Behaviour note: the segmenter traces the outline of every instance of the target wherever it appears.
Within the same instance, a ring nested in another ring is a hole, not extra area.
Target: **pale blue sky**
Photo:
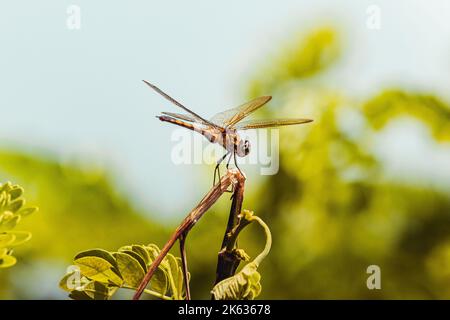
[[[138,204],[166,215],[183,215],[204,192],[211,182],[204,176],[198,187],[192,188],[192,181],[198,181],[197,175],[206,173],[203,166],[176,166],[170,162],[171,143],[170,138],[172,128],[157,121],[153,116],[172,107],[142,84],[141,79],[150,80],[206,117],[242,102],[245,85],[255,68],[298,31],[329,22],[336,23],[345,33],[347,51],[341,64],[329,74],[329,86],[338,88],[353,95],[364,97],[392,84],[435,92],[450,100],[450,2],[446,1],[259,1],[227,1],[222,4],[210,1],[65,1],[55,0],[29,1],[15,0],[0,4],[0,106],[2,121],[0,128],[0,144],[27,150],[37,148],[51,151],[63,159],[90,158],[111,168],[117,181],[134,193]],[[66,9],[71,3],[81,7],[81,30],[71,31],[66,26]],[[381,29],[377,31],[366,29],[366,8],[372,4],[379,5],[381,12]],[[423,163],[432,169],[432,163]],[[446,149],[444,159],[449,159]]]

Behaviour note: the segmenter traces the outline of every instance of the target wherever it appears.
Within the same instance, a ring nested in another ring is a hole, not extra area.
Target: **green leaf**
[[[150,285],[153,290],[163,294],[166,294],[170,286],[168,273],[170,272],[170,267],[165,257],[155,272],[151,280]],[[156,259],[160,252],[160,250],[158,246],[154,244],[150,244],[146,246],[140,246],[145,249],[149,257],[150,263]]]
[[[29,232],[23,231],[8,231],[8,234],[14,235],[14,239],[10,244],[9,242],[9,246],[17,246],[22,244],[30,240],[32,236],[33,235]]]
[[[252,300],[256,298],[261,292],[260,275],[257,270],[257,264],[253,262],[246,265],[240,272],[233,276],[229,278],[223,280],[216,285],[211,292],[215,300]]]
[[[93,300],[93,298],[83,291],[82,291],[75,290],[70,292],[69,297],[74,300]]]
[[[15,213],[23,206],[25,201],[22,199],[18,199],[9,203],[5,209],[10,211],[14,213]]]
[[[38,208],[36,207],[26,207],[28,208],[23,208],[18,211],[17,214],[18,214],[22,216],[27,216],[38,211]]]
[[[103,257],[96,256],[84,255],[86,252],[80,254],[75,257],[74,262],[80,269],[82,274],[83,275],[90,279],[106,283],[111,283],[118,286],[122,285],[122,279],[115,269],[113,264],[112,264],[107,260]],[[102,250],[91,250],[97,252]]]
[[[146,246],[145,247],[152,261],[156,259],[156,258],[159,254],[160,250],[155,244],[150,244]]]
[[[4,255],[0,260],[0,268],[5,268],[10,267],[16,264],[16,258],[10,255]]]
[[[182,263],[181,258],[177,257],[176,256],[176,261],[178,266],[178,270],[177,275],[175,279],[177,287],[177,292],[178,290],[179,296],[176,298],[181,300],[185,298],[184,276],[183,274],[182,267]],[[190,274],[188,271],[187,275],[188,283],[190,280]]]
[[[2,228],[9,230],[15,227],[20,220],[22,218],[18,215],[14,215],[14,216],[6,220],[2,220]]]
[[[24,190],[20,186],[16,185],[13,186],[10,182],[0,184],[0,252],[1,259],[0,263],[2,268],[8,267],[14,265],[16,262],[16,258],[10,255],[11,253],[11,247],[20,245],[27,241],[31,238],[31,233],[23,231],[6,231],[14,228],[21,219],[22,215],[18,213],[21,209],[25,202],[25,200],[21,198]],[[4,253],[6,249],[7,254]]]
[[[8,246],[15,241],[16,236],[15,235],[10,233],[11,232],[3,232],[5,233],[0,233],[0,248],[2,247],[6,247]]]
[[[110,293],[109,288],[104,284],[96,281],[92,281],[88,283],[83,287],[83,292],[88,295],[91,299],[96,300],[108,300],[110,297]]]
[[[80,253],[75,257],[74,262],[80,269],[80,273],[82,285],[70,287],[71,276],[75,276],[75,271],[64,276],[61,280],[59,285],[64,290],[70,292],[70,297],[74,299],[106,299],[112,296],[118,288],[123,287],[130,289],[135,289],[139,286],[147,271],[148,267],[160,252],[159,248],[155,245],[144,246],[140,245],[122,246],[118,252],[113,253],[100,249],[88,250]],[[181,268],[181,259],[176,257],[169,253],[160,265],[156,270],[149,284],[149,288],[155,293],[147,292],[149,294],[157,293],[164,296],[164,299],[183,299],[183,276]],[[118,281],[113,277],[120,277]],[[166,292],[171,292],[169,297]],[[97,282],[99,287],[95,288]]]
[[[120,247],[117,251],[121,252],[126,250],[130,250],[130,251],[132,250],[132,246],[128,245]]]
[[[168,267],[166,270],[172,279],[172,282],[169,282],[171,287],[172,295],[173,295],[175,299],[181,299],[182,291],[182,287],[179,286],[179,265],[177,260],[173,255],[169,253],[165,258]]]
[[[9,182],[3,183],[5,184],[0,184],[1,188],[0,186],[0,192],[6,191],[4,192],[9,192],[9,191],[12,187],[11,182],[7,181]]]
[[[14,200],[22,196],[24,189],[19,186],[15,186],[9,191],[10,199],[13,200]]]
[[[119,270],[125,283],[126,284],[136,289],[145,275],[145,272],[138,260],[130,255],[126,253],[121,252],[117,252],[113,254],[116,259]]]
[[[6,204],[8,201],[8,196],[6,192],[0,192],[0,210],[4,210],[3,209],[6,205]]]
[[[75,260],[79,258],[93,256],[104,259],[105,260],[109,262],[112,266],[117,267],[117,264],[115,259],[113,255],[109,252],[105,250],[101,249],[91,249],[89,250],[83,251],[79,253],[75,256]]]
[[[74,290],[70,292],[69,297],[75,300],[107,300],[114,294],[118,287],[109,287],[102,283],[94,281],[91,281],[87,283],[82,288],[78,290]]]
[[[72,272],[66,273],[60,281],[59,283],[59,287],[64,290],[68,292],[75,290],[75,288],[72,288],[68,286],[68,284],[70,280],[70,278],[74,276],[74,274],[78,271],[74,271]],[[77,287],[76,289],[78,289]]]
[[[180,298],[183,299],[184,283],[184,278],[182,268],[182,263],[181,258],[177,257],[176,256],[177,265],[179,265],[177,272],[177,274],[174,278],[178,289],[178,291],[180,294]],[[188,274],[188,281],[189,279],[189,272]]]
[[[149,266],[154,259],[151,258],[148,250],[144,246],[138,245],[133,245],[131,247],[133,251],[123,250],[124,248],[127,249],[131,246],[127,246],[121,248],[121,252],[126,253],[138,260],[143,269],[147,271]],[[166,294],[168,287],[169,282],[167,272],[159,266],[153,275],[150,282],[150,286],[152,290],[162,294]],[[151,249],[152,255],[154,257],[159,253],[159,249],[155,246]]]
[[[132,251],[138,254],[144,261],[147,267],[150,265],[153,260],[150,259],[150,256],[147,250],[146,250],[144,246],[138,245],[133,245],[132,247]]]
[[[81,275],[76,275],[79,271],[75,270],[73,271],[68,273],[61,279],[59,283],[59,287],[68,292],[71,292],[75,290],[82,290],[82,289],[86,284],[90,282],[86,277],[81,276]],[[77,280],[77,276],[80,278],[78,279]]]
[[[150,282],[150,287],[155,291],[160,293],[164,295],[166,294],[169,286],[168,276],[166,271],[162,268],[158,267],[153,276]]]
[[[144,260],[140,255],[133,251],[129,250],[125,250],[123,251],[119,251],[121,252],[129,255],[137,260],[141,266],[145,273],[147,270],[147,266]]]

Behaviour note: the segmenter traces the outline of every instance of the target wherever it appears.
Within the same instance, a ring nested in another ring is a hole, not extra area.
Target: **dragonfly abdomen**
[[[168,122],[194,131],[196,131],[194,125],[191,124],[168,116],[157,116],[158,119],[164,122]]]
[[[209,129],[205,129],[201,127],[195,125],[188,122],[186,122],[167,116],[162,115],[164,116],[157,116],[158,119],[164,122],[168,122],[188,129],[199,133],[203,135],[206,139],[212,143],[220,143],[220,139],[221,135],[220,132],[216,132],[216,130],[208,128]]]

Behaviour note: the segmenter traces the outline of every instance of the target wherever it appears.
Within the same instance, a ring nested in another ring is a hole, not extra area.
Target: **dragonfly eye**
[[[244,145],[244,151],[245,155],[248,155],[250,152],[251,147],[250,146],[250,142],[247,140],[245,140]]]

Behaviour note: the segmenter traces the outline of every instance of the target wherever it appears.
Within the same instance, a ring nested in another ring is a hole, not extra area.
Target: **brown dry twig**
[[[221,249],[218,255],[215,284],[225,279],[234,275],[238,267],[241,260],[235,253],[237,235],[240,230],[236,230],[238,223],[238,216],[241,212],[244,194],[245,178],[241,175],[242,178],[238,180],[234,187],[233,199],[231,207],[226,230],[223,239]]]
[[[177,228],[170,238],[161,250],[159,254],[153,262],[141,282],[136,292],[133,297],[133,300],[138,300],[151,279],[154,273],[164,258],[177,240],[183,237],[183,243],[181,247],[184,248],[184,239],[189,231],[203,215],[220,197],[227,190],[230,185],[234,187],[232,210],[234,204],[235,210],[239,208],[238,214],[233,214],[233,217],[238,215],[242,204],[243,185],[245,178],[238,169],[227,170],[227,173],[221,179],[204,197],[195,208],[191,211]],[[236,199],[241,199],[239,203],[235,204]],[[187,267],[183,267],[183,271],[186,272]],[[239,192],[242,193],[240,196],[235,195]],[[229,220],[227,230],[230,225],[230,221]],[[190,291],[186,286],[186,292]],[[187,274],[183,275],[187,278]],[[185,280],[185,285],[188,283]]]

